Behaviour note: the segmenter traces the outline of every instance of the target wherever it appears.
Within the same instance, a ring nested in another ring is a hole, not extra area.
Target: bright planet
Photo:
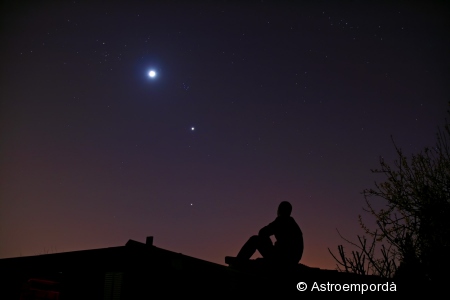
[[[147,74],[152,78],[154,78],[156,76],[156,72],[152,70]]]

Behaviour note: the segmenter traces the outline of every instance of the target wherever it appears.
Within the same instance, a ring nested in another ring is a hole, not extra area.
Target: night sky
[[[285,199],[293,204],[293,215],[304,232],[305,248],[302,264],[334,270],[336,264],[327,249],[343,243],[336,230],[351,240],[362,233],[357,221],[365,202],[361,192],[384,178],[369,171],[379,166],[379,156],[393,162],[395,153],[391,138],[407,153],[415,153],[435,143],[435,133],[447,115],[450,81],[449,12],[443,1],[388,2],[344,1],[337,3],[320,1],[258,2],[217,1],[203,2],[123,1],[119,2],[67,1],[3,1],[1,9],[0,100],[0,258],[119,246],[131,239],[144,242],[147,236],[154,236],[154,246],[222,264],[225,256],[235,256],[244,242],[275,218],[278,204]],[[148,75],[152,69],[157,73],[153,78]]]

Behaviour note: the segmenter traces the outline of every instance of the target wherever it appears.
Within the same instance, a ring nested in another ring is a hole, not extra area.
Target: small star
[[[195,129],[195,127],[191,127],[191,131],[194,131]]]

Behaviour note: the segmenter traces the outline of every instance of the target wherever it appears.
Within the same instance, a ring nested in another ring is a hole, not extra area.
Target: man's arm
[[[258,234],[260,236],[269,237],[275,234],[275,221],[262,228],[260,230]]]

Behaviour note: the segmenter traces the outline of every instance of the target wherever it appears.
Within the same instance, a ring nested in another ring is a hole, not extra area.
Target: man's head
[[[277,214],[279,216],[290,216],[292,211],[292,206],[288,201],[284,201],[279,204]]]

